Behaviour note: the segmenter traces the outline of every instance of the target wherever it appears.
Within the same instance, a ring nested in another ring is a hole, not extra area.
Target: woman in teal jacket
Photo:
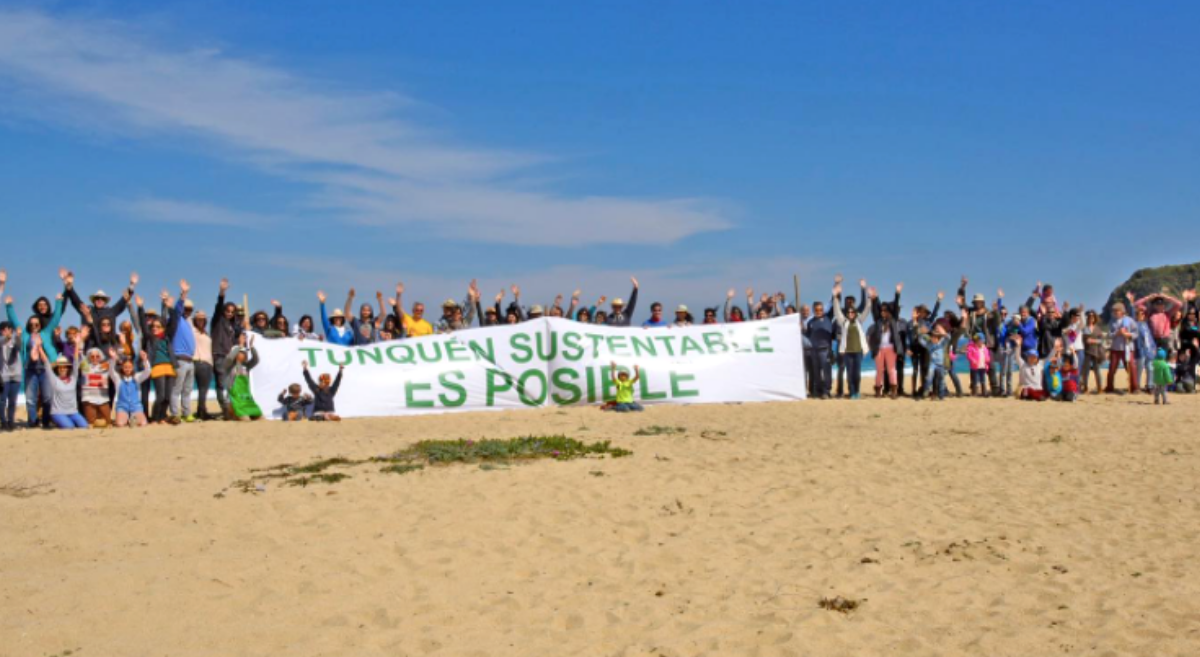
[[[26,324],[26,330],[22,337],[21,352],[25,381],[25,390],[28,424],[29,428],[36,428],[38,421],[38,408],[42,411],[42,425],[46,428],[50,428],[50,403],[52,391],[49,378],[52,374],[48,369],[48,363],[52,363],[59,357],[54,345],[54,332],[60,322],[64,306],[63,297],[60,293],[55,301],[53,313],[44,325],[41,316],[36,314],[30,317]],[[46,360],[29,360],[30,339],[36,334],[40,336],[42,348],[46,355]],[[14,309],[12,297],[8,296],[5,300],[7,318],[15,327],[20,325]]]

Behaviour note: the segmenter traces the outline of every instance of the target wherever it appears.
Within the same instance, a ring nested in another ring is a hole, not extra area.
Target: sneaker
[[[174,416],[170,416],[164,421],[170,425],[177,425],[181,422],[180,418]]]
[[[182,418],[183,422],[188,423],[196,422],[197,418],[195,415],[189,415]]]

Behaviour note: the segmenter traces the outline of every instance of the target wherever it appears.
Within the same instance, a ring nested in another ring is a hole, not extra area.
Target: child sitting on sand
[[[1168,362],[1167,357],[1167,350],[1160,348],[1157,352],[1152,368],[1152,373],[1154,385],[1154,404],[1159,405],[1161,400],[1161,404],[1165,405],[1168,404],[1167,393],[1168,388],[1174,381],[1173,368],[1173,364]]]
[[[313,394],[313,410],[311,418],[314,421],[340,421],[340,417],[335,413],[334,398],[340,386],[345,366],[339,367],[337,379],[331,381],[330,374],[322,373],[319,378],[319,383],[314,382],[308,370],[308,362],[303,360],[302,365],[305,380],[310,390]]]
[[[1024,362],[1020,368],[1019,374],[1020,392],[1020,398],[1024,400],[1042,401],[1046,398],[1042,385],[1042,365],[1036,353],[1025,353]]]
[[[293,383],[280,394],[278,400],[283,408],[282,421],[302,421],[306,418],[305,409],[308,405],[312,403],[312,396],[302,393],[301,385]]]
[[[1061,379],[1062,391],[1059,400],[1066,402],[1075,402],[1078,396],[1079,386],[1079,374],[1075,364],[1075,357],[1068,355],[1064,360],[1063,364],[1059,373]]]
[[[606,405],[603,410],[612,410],[618,412],[638,412],[644,410],[640,404],[634,401],[634,386],[640,379],[640,370],[638,366],[634,365],[634,377],[631,379],[627,371],[619,370],[614,361],[610,367],[613,382],[617,389],[614,404],[610,406]]]
[[[1058,361],[1054,360],[1050,360],[1046,371],[1045,394],[1052,400],[1060,401],[1063,390],[1063,382],[1059,366]]]

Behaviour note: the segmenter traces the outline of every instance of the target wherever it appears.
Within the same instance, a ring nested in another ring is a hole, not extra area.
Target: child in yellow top
[[[634,386],[640,379],[640,370],[638,366],[634,365],[634,376],[631,380],[628,371],[619,370],[614,362],[610,367],[613,382],[617,389],[614,405],[610,407],[612,411],[620,412],[643,411],[643,407],[638,403],[634,401]]]

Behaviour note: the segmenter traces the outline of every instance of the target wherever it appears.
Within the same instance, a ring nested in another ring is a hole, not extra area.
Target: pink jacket
[[[986,345],[977,345],[973,342],[967,345],[966,351],[969,367],[973,370],[984,370],[989,369],[992,361],[990,351]]]

